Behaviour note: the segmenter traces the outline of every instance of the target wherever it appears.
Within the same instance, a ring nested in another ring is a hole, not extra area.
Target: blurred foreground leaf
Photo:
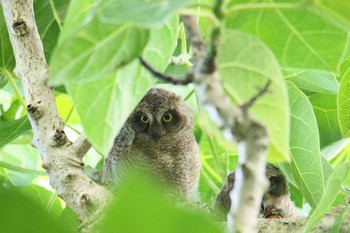
[[[53,233],[63,233],[68,232],[65,230],[66,224],[63,222],[58,223],[44,210],[37,203],[26,196],[21,194],[18,190],[14,189],[7,190],[0,187],[0,204],[1,208],[0,215],[0,220],[1,232],[8,233],[21,233],[25,232],[46,233],[48,232]]]
[[[127,181],[118,189],[117,193],[118,193],[116,202],[111,206],[101,227],[101,232],[107,233],[110,232],[135,233],[137,232],[148,233],[221,233],[220,227],[207,217],[202,216],[194,211],[189,211],[175,207],[175,202],[172,203],[166,202],[160,194],[159,189],[153,186],[142,176],[135,174],[129,175]]]

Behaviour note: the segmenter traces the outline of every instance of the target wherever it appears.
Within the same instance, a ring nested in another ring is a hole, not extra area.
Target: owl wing
[[[124,161],[121,160],[126,159],[125,155],[126,156],[130,153],[133,142],[135,138],[135,132],[133,128],[128,121],[122,128],[116,138],[114,144],[105,161],[105,162],[102,174],[101,181],[103,184],[107,185],[112,188],[116,187],[121,171],[118,169],[118,165]]]

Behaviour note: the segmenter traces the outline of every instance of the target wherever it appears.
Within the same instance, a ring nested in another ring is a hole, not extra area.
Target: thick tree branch
[[[52,88],[47,85],[47,81],[49,74],[48,67],[44,55],[43,47],[34,18],[33,0],[1,0],[1,2],[7,26],[16,61],[16,65],[15,72],[21,80],[23,86],[27,107],[28,116],[32,126],[34,137],[32,144],[38,149],[42,158],[42,164],[49,176],[50,183],[57,191],[59,196],[78,214],[80,221],[87,224],[83,226],[83,230],[92,228],[88,220],[97,212],[106,206],[112,196],[107,189],[94,183],[90,179],[83,171],[82,155],[87,149],[85,140],[81,139],[74,145],[69,141],[64,132],[64,123],[58,114]]]

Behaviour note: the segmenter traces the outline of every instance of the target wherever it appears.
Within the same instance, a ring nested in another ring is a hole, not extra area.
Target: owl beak
[[[161,138],[161,133],[158,131],[153,131],[152,134],[151,134],[154,139],[157,140]]]
[[[159,140],[161,137],[162,136],[161,133],[160,127],[159,127],[155,125],[153,125],[151,130],[150,134],[155,140]]]

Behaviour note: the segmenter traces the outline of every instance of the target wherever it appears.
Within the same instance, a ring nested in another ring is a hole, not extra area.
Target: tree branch
[[[42,165],[47,171],[51,185],[56,189],[58,194],[78,215],[81,222],[86,223],[82,227],[83,231],[89,231],[94,227],[89,224],[89,220],[96,213],[103,209],[112,197],[111,193],[105,188],[94,183],[90,179],[83,171],[82,155],[87,149],[85,140],[81,139],[76,143],[72,145],[64,133],[64,124],[57,111],[53,89],[47,85],[47,80],[49,75],[49,71],[45,58],[42,44],[34,18],[33,0],[1,0],[1,2],[11,43],[13,48],[16,64],[15,72],[21,80],[24,91],[29,119],[32,126],[34,136],[32,144],[38,149],[42,158]]]
[[[83,132],[79,137],[73,144],[72,146],[78,158],[82,159],[86,153],[90,150],[91,146],[91,145],[88,141],[85,134]]]
[[[181,77],[174,77],[165,75],[157,71],[152,67],[141,57],[139,57],[139,60],[140,62],[143,66],[145,68],[155,77],[166,82],[169,82],[175,85],[186,85],[192,82],[192,77],[190,74],[185,77],[179,78]]]
[[[200,32],[194,17],[184,16],[182,19],[188,34],[194,53],[195,60],[193,70],[193,77],[194,83],[197,88],[197,96],[202,105],[208,112],[212,119],[223,131],[225,136],[229,139],[235,138],[238,143],[239,157],[238,166],[236,170],[236,181],[235,186],[230,195],[232,202],[231,209],[228,216],[228,232],[257,232],[257,218],[259,214],[260,206],[263,195],[268,185],[267,179],[265,177],[265,167],[266,157],[269,139],[266,128],[258,122],[250,118],[245,108],[234,108],[232,102],[226,94],[222,85],[221,79],[216,69],[215,59],[220,38],[220,28],[213,29],[208,53],[202,43]],[[222,1],[217,1],[215,9],[218,18],[222,17],[220,12]],[[257,94],[257,98],[267,91],[261,91],[261,95]],[[246,107],[252,106],[248,104]]]

